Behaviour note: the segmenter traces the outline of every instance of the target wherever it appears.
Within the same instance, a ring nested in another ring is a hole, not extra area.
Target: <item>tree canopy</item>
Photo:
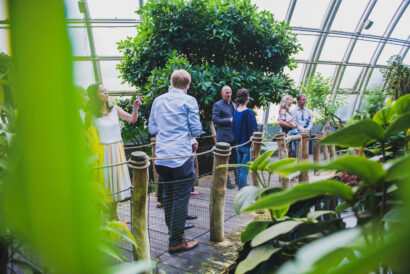
[[[284,66],[295,67],[295,62],[291,56],[300,50],[295,34],[290,32],[290,27],[284,22],[275,21],[273,14],[266,11],[257,11],[257,7],[246,0],[237,1],[217,0],[193,0],[189,1],[177,0],[163,0],[159,1],[149,0],[137,13],[142,15],[143,21],[137,28],[138,34],[118,43],[118,48],[123,54],[123,60],[118,66],[124,81],[139,89],[146,95],[145,104],[146,109],[143,115],[147,115],[152,102],[158,95],[167,92],[171,73],[175,69],[183,68],[191,73],[192,81],[189,93],[197,99],[201,112],[201,118],[208,122],[211,118],[212,104],[220,99],[219,93],[224,85],[230,85],[234,92],[240,88],[248,88],[251,99],[250,106],[263,106],[270,102],[278,102],[285,93],[294,93],[293,81],[283,73]]]

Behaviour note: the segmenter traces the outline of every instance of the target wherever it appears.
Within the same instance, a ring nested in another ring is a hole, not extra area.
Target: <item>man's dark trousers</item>
[[[159,175],[159,182],[164,182],[163,187],[164,188],[163,195],[163,200],[165,216],[165,220],[169,231],[169,246],[174,247],[182,244],[186,217],[188,212],[188,205],[191,191],[195,179],[194,164],[193,158],[191,157],[181,166],[176,168],[172,168],[160,165],[156,165],[156,168]],[[168,183],[166,182],[178,181],[180,182]]]

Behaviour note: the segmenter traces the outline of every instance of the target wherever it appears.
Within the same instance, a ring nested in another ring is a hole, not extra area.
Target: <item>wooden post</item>
[[[141,151],[136,151],[131,153],[131,157],[129,166],[132,170],[132,184],[133,188],[131,190],[131,216],[132,220],[131,227],[131,231],[136,241],[138,248],[134,249],[134,260],[150,260],[150,246],[148,237],[147,216],[147,199],[148,187],[149,173],[148,169],[150,164],[149,159],[146,153]]]
[[[155,136],[151,138],[152,158],[155,158],[156,156],[156,138]],[[152,164],[153,166],[153,170],[154,182],[158,182],[159,176],[156,170],[155,166],[155,162],[154,160]],[[158,197],[158,184],[155,184],[155,196]]]
[[[252,143],[250,155],[250,161],[254,161],[256,158],[260,156],[261,147],[262,143],[262,132],[254,132],[252,138]],[[256,186],[260,186],[257,178],[257,174],[253,172],[252,173],[252,177],[253,185]],[[264,176],[263,173],[262,176]]]
[[[209,124],[211,132],[211,133],[213,137],[214,144],[216,144],[217,143],[216,138],[216,131],[215,126],[212,120],[211,122],[210,120]]]
[[[301,138],[297,140],[297,149],[296,153],[297,157],[297,162],[299,162],[303,161],[303,138]],[[301,134],[297,134],[300,135],[301,137]]]
[[[313,158],[314,162],[320,162],[320,149],[321,145],[319,143],[323,135],[323,133],[319,132],[317,132],[317,134],[313,141]]]
[[[212,177],[211,189],[210,194],[210,203],[209,207],[210,211],[210,240],[214,242],[220,242],[224,240],[224,214],[225,192],[227,181],[228,167],[216,168],[221,165],[228,164],[231,151],[230,143],[218,142],[214,148],[214,158],[213,169],[215,172]]]
[[[329,135],[330,133],[330,122],[329,118],[325,118],[324,126],[322,131],[323,133],[323,137],[325,137]],[[325,145],[322,147],[324,148],[323,153],[324,151],[324,157],[326,161],[329,160],[329,146]]]
[[[278,133],[280,134],[276,134],[274,140],[277,142],[278,148],[279,159],[284,159],[288,158],[287,144],[286,141],[285,134],[283,133]],[[290,184],[289,183],[289,179],[284,177],[280,176],[280,180],[282,184],[282,188],[285,189],[289,189]]]
[[[301,144],[302,142],[302,157],[303,161],[308,161],[309,159],[309,134],[305,132],[304,133],[300,133],[300,134],[302,137]],[[309,182],[309,179],[308,172],[306,171],[301,173],[299,177],[299,182]]]

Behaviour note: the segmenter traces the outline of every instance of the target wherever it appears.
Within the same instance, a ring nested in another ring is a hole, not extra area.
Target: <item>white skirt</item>
[[[116,166],[104,169],[105,189],[112,197],[113,201],[120,201],[130,197],[131,190],[126,190],[131,187],[131,181],[129,173],[127,163],[122,165]],[[121,163],[126,161],[123,145],[122,141],[110,144],[104,144],[104,160],[103,165],[109,165]]]

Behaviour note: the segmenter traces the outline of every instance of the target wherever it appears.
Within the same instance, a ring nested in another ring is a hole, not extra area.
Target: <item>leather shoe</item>
[[[185,229],[189,229],[194,227],[194,224],[190,223],[187,223],[186,221],[184,228]]]
[[[197,216],[195,215],[187,215],[186,220],[190,220],[197,219]]]
[[[234,189],[235,187],[232,183],[228,183],[227,186],[228,189]]]
[[[198,242],[196,241],[192,241],[186,242],[185,240],[182,244],[175,247],[173,247],[169,246],[169,253],[173,253],[185,251],[195,248],[198,244]]]

